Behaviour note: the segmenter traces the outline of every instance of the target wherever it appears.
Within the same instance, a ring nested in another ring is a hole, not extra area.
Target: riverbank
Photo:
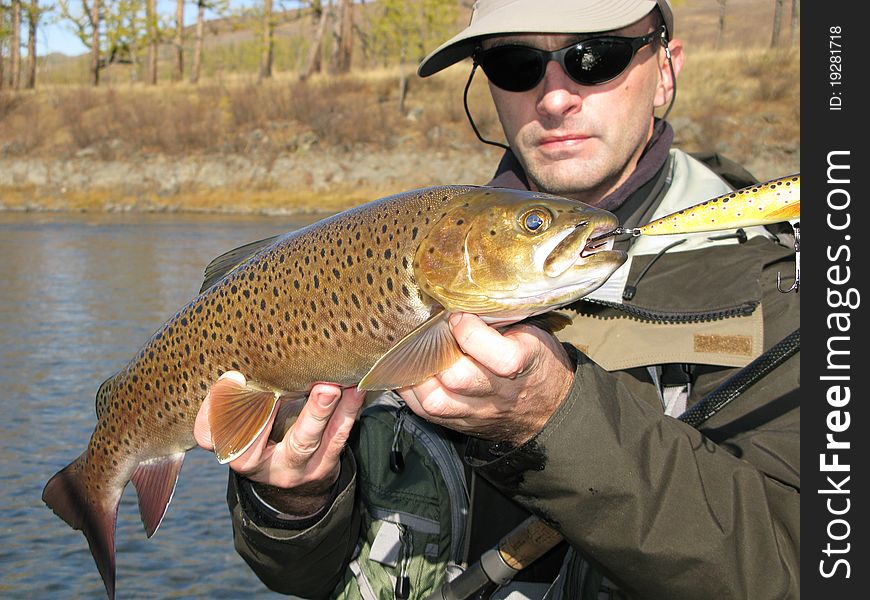
[[[16,211],[137,212],[197,212],[265,214],[331,213],[387,195],[426,186],[449,184],[481,184],[488,180],[497,161],[497,152],[481,149],[459,151],[454,149],[400,153],[370,151],[297,153],[267,161],[240,155],[187,157],[153,156],[132,160],[100,160],[82,156],[66,160],[14,158],[0,159],[0,210]]]

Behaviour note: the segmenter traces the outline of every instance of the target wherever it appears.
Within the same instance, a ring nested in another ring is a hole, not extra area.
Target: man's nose
[[[582,98],[579,92],[580,85],[572,80],[567,74],[558,61],[552,60],[546,64],[544,77],[539,85],[540,95],[537,106],[538,112],[543,116],[552,115],[565,116],[580,109],[582,104]]]

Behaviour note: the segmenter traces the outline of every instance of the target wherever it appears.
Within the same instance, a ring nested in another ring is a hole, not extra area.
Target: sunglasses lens
[[[543,59],[537,50],[521,46],[499,46],[486,51],[480,58],[480,66],[492,84],[506,91],[517,92],[527,91],[535,87],[542,77],[543,73]]]
[[[566,71],[576,82],[587,85],[594,85],[609,81],[617,77],[628,67],[633,57],[634,51],[630,43],[617,40],[589,40],[581,45],[572,48],[565,54],[564,63]]]

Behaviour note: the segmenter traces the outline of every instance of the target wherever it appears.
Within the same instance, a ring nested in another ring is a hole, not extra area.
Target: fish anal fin
[[[242,263],[264,248],[273,244],[280,235],[267,238],[247,244],[229,251],[219,256],[210,262],[204,271],[204,280],[200,290],[200,294],[209,288]]]
[[[62,519],[71,527],[81,531],[85,536],[110,600],[114,599],[116,575],[115,546],[115,530],[120,494],[100,497],[91,497],[88,493],[82,473],[86,460],[86,453],[54,475],[45,486],[42,496],[43,501]]]
[[[429,319],[401,340],[397,344],[381,357],[359,383],[358,388],[364,391],[394,389],[413,385],[447,368],[457,361],[463,354],[449,327],[447,311],[443,311]]]
[[[242,383],[231,377],[220,378],[210,389],[209,423],[216,456],[222,464],[229,462],[243,453],[263,431],[269,422],[281,393],[260,388],[248,382]]]
[[[562,313],[553,311],[533,316],[523,320],[520,323],[537,327],[550,333],[554,333],[563,329],[572,323],[572,319],[568,316]]]
[[[175,454],[147,461],[139,464],[131,479],[137,492],[140,515],[148,538],[154,535],[163,519],[174,492],[185,454],[185,452]]]

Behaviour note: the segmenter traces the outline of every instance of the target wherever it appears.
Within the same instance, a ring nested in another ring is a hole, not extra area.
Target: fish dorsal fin
[[[553,311],[533,316],[523,320],[520,323],[537,327],[552,334],[561,330],[572,323],[572,319],[568,316],[562,313]]]
[[[208,417],[215,454],[220,463],[224,464],[233,460],[246,451],[269,423],[276,407],[280,392],[259,388],[249,382],[243,383],[231,377],[225,377],[218,380],[210,389],[210,405]]]
[[[137,492],[140,514],[148,539],[154,535],[163,519],[174,492],[185,454],[183,452],[140,463],[136,470],[131,478]]]
[[[211,261],[204,271],[204,280],[200,292],[201,293],[213,285],[242,263],[262,249],[273,244],[280,235],[276,235],[238,247],[223,254]]]
[[[359,390],[390,390],[413,385],[449,367],[463,355],[449,327],[447,311],[442,311],[429,319],[401,340],[379,359],[358,385]]]

